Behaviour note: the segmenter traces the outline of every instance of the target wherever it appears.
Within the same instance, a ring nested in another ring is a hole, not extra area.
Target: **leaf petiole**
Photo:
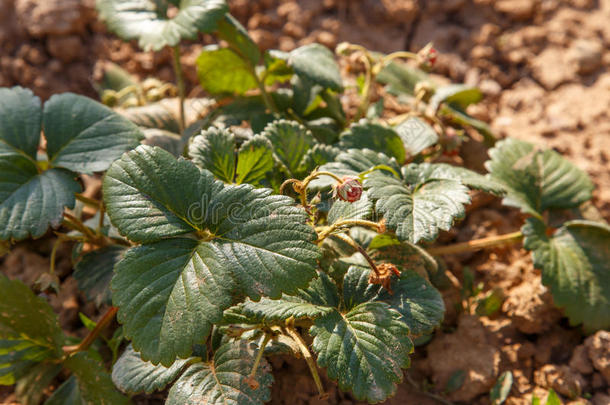
[[[100,201],[87,197],[82,194],[78,193],[75,193],[75,198],[79,201],[80,201],[86,205],[93,208],[97,210],[100,206]]]
[[[259,349],[253,366],[249,376],[248,378],[253,379],[255,379],[256,373],[264,353],[265,348],[271,339],[271,335],[266,333],[263,341]]]
[[[291,326],[286,326],[284,329],[286,333],[298,346],[308,366],[317,388],[319,393],[319,398],[325,398],[327,395],[324,390],[317,368],[317,366],[314,360],[312,355],[303,339],[295,328]]]
[[[366,250],[350,237],[345,234],[336,234],[335,236],[347,243],[354,248],[364,257],[375,274],[378,278],[381,274],[375,263],[366,251]]]
[[[366,176],[367,175],[375,171],[376,170],[383,170],[391,172],[395,177],[400,178],[400,176],[394,169],[389,166],[381,164],[373,167],[372,168],[361,173],[359,175],[360,180],[363,181]]]
[[[115,316],[118,311],[118,307],[111,306],[97,323],[94,329],[93,328],[81,343],[77,345],[69,346],[64,346],[63,349],[64,353],[67,355],[87,350],[104,329],[111,323]]]
[[[465,242],[447,246],[434,247],[426,249],[429,254],[434,255],[456,254],[459,253],[479,250],[484,248],[493,247],[501,245],[518,243],[523,239],[523,235],[521,231],[484,238]]]
[[[352,219],[350,220],[337,221],[330,226],[325,229],[319,234],[318,238],[317,243],[320,243],[327,237],[335,231],[343,227],[352,226],[361,226],[370,228],[376,231],[379,231],[381,226],[379,223],[371,221],[365,220]]]

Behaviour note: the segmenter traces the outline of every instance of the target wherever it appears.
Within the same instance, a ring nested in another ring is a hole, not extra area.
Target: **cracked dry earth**
[[[482,88],[487,98],[468,112],[488,122],[497,134],[515,137],[556,149],[590,174],[596,185],[593,204],[602,219],[610,219],[610,0],[313,0],[291,1],[267,0],[229,0],[232,13],[244,24],[261,47],[287,50],[316,40],[332,48],[341,41],[356,42],[376,51],[417,50],[432,40],[440,53],[435,73]],[[502,372],[511,370],[515,379],[507,405],[529,405],[534,394],[543,400],[552,387],[566,404],[610,405],[610,332],[604,330],[588,337],[569,325],[552,303],[552,299],[525,251],[517,247],[446,257],[448,267],[461,281],[467,272],[484,285],[480,297],[495,289],[503,299],[499,311],[491,317],[473,315],[474,310],[462,310],[460,292],[450,287],[443,292],[448,310],[443,327],[428,344],[417,349],[406,380],[387,404],[438,404],[437,396],[457,404],[490,404],[488,392]],[[170,53],[146,54],[108,34],[96,17],[91,0],[0,0],[0,86],[23,85],[45,99],[54,93],[71,91],[96,97],[92,82],[102,63],[112,60],[143,78],[154,75],[165,81],[173,80]],[[280,357],[271,359],[276,379],[273,390],[272,404],[356,404],[349,394],[341,393],[326,379],[331,399],[321,402],[303,361]],[[493,201],[474,209],[455,231],[442,235],[443,241],[464,240],[518,229],[523,217]],[[31,284],[47,268],[52,240],[46,239],[17,246],[0,264],[0,271]],[[77,311],[96,317],[94,306],[84,306],[70,273],[69,248],[59,254],[58,271],[63,282],[61,294],[51,300],[66,330],[83,335]],[[199,95],[194,61],[200,50],[211,38],[203,36],[200,43],[183,45],[183,59],[192,96]],[[9,390],[0,391],[0,402],[8,404],[16,403]],[[162,404],[162,397],[138,400],[140,404]],[[97,187],[93,181],[87,190],[94,194]],[[456,374],[464,383],[454,384]]]

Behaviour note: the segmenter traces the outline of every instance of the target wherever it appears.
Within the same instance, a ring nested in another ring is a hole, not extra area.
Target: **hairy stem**
[[[265,348],[269,342],[271,338],[271,334],[265,334],[265,335],[264,339],[259,349],[253,366],[250,374],[249,377],[253,379],[255,376],[261,360],[263,356]]]
[[[315,361],[306,344],[303,339],[297,331],[297,330],[290,326],[287,326],[285,329],[289,337],[291,337],[299,347],[304,358],[309,368],[321,398],[326,396],[317,368]]]
[[[447,246],[434,247],[426,249],[429,254],[436,255],[455,254],[464,252],[468,252],[501,245],[518,243],[523,239],[523,235],[520,230],[512,233],[479,239]]]
[[[350,226],[360,226],[372,228],[373,230],[378,231],[380,227],[379,223],[371,221],[365,220],[360,220],[355,219],[351,220],[345,220],[339,221],[333,224],[321,232],[318,237],[317,243],[321,242],[333,232],[343,227]]]
[[[389,172],[392,173],[395,177],[400,179],[400,175],[392,168],[386,165],[382,164],[373,167],[359,174],[359,178],[362,180],[369,174],[377,170],[384,170]]]
[[[91,330],[87,336],[83,340],[80,344],[71,346],[64,346],[63,350],[67,355],[87,350],[104,329],[111,323],[115,316],[118,311],[118,307],[111,306],[106,312],[98,322],[93,330]]]
[[[90,243],[94,245],[103,247],[109,244],[119,244],[129,246],[127,242],[109,238],[106,237],[100,233],[95,233],[79,219],[72,215],[64,211],[64,217],[62,223],[66,227],[79,232],[84,236],[86,242]],[[71,240],[75,240],[75,238],[70,237]]]
[[[105,207],[102,201],[100,201],[99,206],[99,213],[98,224],[97,233],[101,235],[102,229],[104,225]]]
[[[50,257],[50,264],[49,273],[54,276],[55,272],[56,260],[56,256],[58,248],[63,241],[64,240],[62,237],[58,237],[54,244],[53,245]]]
[[[75,193],[75,198],[83,203],[87,206],[91,207],[97,210],[100,206],[100,201],[85,196],[79,193]]]
[[[172,47],[174,59],[173,57],[173,64],[176,77],[178,92],[180,100],[180,122],[179,120],[181,134],[185,128],[185,108],[184,104],[185,100],[185,87],[182,68],[180,58],[180,50],[179,45],[175,45],[177,46]]]
[[[87,226],[83,224],[81,220],[74,216],[64,211],[64,223],[69,227],[80,232],[92,241],[96,241],[98,238]]]
[[[382,66],[390,62],[395,59],[401,58],[406,59],[413,59],[417,58],[417,54],[412,52],[404,51],[398,51],[387,55],[383,57],[381,62]]]
[[[306,188],[311,181],[321,176],[327,176],[331,177],[337,181],[338,182],[342,182],[343,180],[338,176],[330,172],[324,171],[314,171],[313,173],[304,180],[304,188]]]
[[[259,77],[256,72],[255,66],[248,63],[250,70],[251,75],[255,78],[257,85],[259,89],[265,105],[270,111],[274,113],[278,113],[279,111],[273,99],[270,94],[266,91],[265,82],[267,75],[267,70],[263,73],[262,77]]]
[[[335,236],[347,243],[358,251],[366,260],[371,268],[378,277],[380,275],[379,271],[375,263],[366,251],[366,250],[350,237],[345,234],[337,234]]]

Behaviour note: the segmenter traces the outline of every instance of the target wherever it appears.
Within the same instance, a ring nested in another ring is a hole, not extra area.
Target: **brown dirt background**
[[[455,81],[479,86],[487,96],[484,102],[468,111],[489,123],[498,134],[515,137],[556,149],[589,174],[596,185],[593,203],[606,221],[610,218],[610,0],[313,0],[291,1],[265,0],[229,0],[232,13],[244,24],[261,47],[287,50],[316,40],[332,48],[340,41],[350,41],[378,51],[417,50],[432,40],[440,53],[435,71]],[[444,292],[448,312],[443,327],[428,345],[417,348],[406,380],[387,404],[442,404],[433,395],[459,404],[489,404],[489,391],[501,373],[511,369],[515,380],[507,405],[530,405],[532,394],[544,399],[550,387],[559,393],[566,404],[610,405],[610,331],[601,331],[589,338],[570,326],[557,309],[524,250],[501,248],[473,254],[447,257],[448,268],[461,280],[466,267],[485,285],[479,297],[494,289],[501,291],[504,299],[501,310],[492,317],[471,315],[472,310],[461,310],[459,291],[450,288]],[[173,81],[170,53],[140,53],[135,45],[116,40],[96,19],[92,0],[0,0],[0,86],[19,85],[30,88],[43,99],[67,90],[97,98],[92,82],[104,61],[112,61],[143,78],[154,75],[165,81]],[[327,403],[318,399],[304,362],[279,357],[271,360],[276,380],[273,389],[273,404],[356,404],[349,394],[341,393],[326,379],[325,384],[331,394]],[[494,201],[472,210],[456,230],[442,236],[443,241],[462,240],[517,230],[523,218]],[[72,276],[68,245],[59,255],[58,271],[62,282],[62,293],[50,299],[65,329],[81,336],[84,332],[77,315],[79,310],[95,317],[97,312],[91,304],[85,305]],[[19,244],[0,263],[0,271],[31,285],[48,267],[52,238]],[[200,42],[183,45],[183,59],[191,95],[199,95],[194,62],[202,46],[213,39],[203,35]],[[447,392],[447,382],[461,369],[465,382],[453,392]],[[1,404],[15,404],[13,395],[6,389],[0,391]],[[154,398],[137,403],[162,403]],[[96,193],[94,181],[87,191]]]

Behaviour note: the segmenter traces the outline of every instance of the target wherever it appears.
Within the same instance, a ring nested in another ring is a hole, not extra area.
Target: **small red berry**
[[[361,198],[363,191],[362,185],[358,179],[354,177],[348,176],[344,176],[339,183],[335,184],[334,188],[333,197],[345,201],[352,203],[357,201]]]
[[[422,69],[428,70],[432,68],[435,64],[437,60],[438,54],[437,50],[429,44],[425,47],[420,50],[417,54],[417,60],[418,66]]]
[[[434,66],[435,62],[436,64],[437,56],[437,52],[435,48],[430,48],[427,59],[431,66]]]

